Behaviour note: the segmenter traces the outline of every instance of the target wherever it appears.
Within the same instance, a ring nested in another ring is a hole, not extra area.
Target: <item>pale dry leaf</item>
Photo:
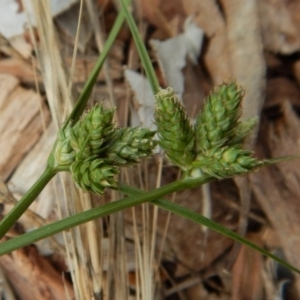
[[[136,72],[126,68],[125,73],[125,77],[134,93],[135,97],[135,109],[132,110],[131,119],[131,126],[135,127],[136,126],[140,126],[147,127],[154,130],[156,128],[153,121],[153,117],[155,109],[155,99],[153,95],[149,81],[142,75]]]
[[[20,6],[20,1],[12,0],[0,0],[0,32],[8,39],[21,34],[24,32],[24,27],[27,22],[27,17],[25,13]],[[73,4],[78,0],[66,0],[62,1],[58,0],[51,0],[50,3],[52,15],[55,16],[66,10]],[[31,0],[24,0],[24,6],[31,7]],[[29,12],[30,19],[34,24],[34,19],[32,9]]]
[[[256,117],[260,115],[262,106],[264,101],[265,77],[266,67],[263,55],[262,38],[261,39],[259,18],[257,12],[257,1],[251,0],[244,3],[238,0],[222,0],[222,2],[226,18],[227,41],[230,52],[230,56],[232,75],[237,81],[246,91],[242,106],[243,104],[242,120],[244,120],[252,117]],[[248,30],[245,32],[245,27]]]
[[[207,48],[203,57],[206,68],[209,73],[212,80],[215,85],[221,84],[226,79],[232,77],[229,54],[228,44],[226,34],[225,20],[222,12],[220,9],[219,1],[213,0],[206,1],[192,0],[182,2],[186,15],[194,15],[194,21],[199,27],[203,29],[208,39]]]
[[[184,27],[185,31],[177,36],[163,41],[155,40],[151,40],[150,42],[155,51],[157,58],[166,81],[168,85],[172,87],[177,95],[181,100],[184,90],[184,77],[182,73],[182,69],[186,66],[186,57],[187,55],[194,64],[197,64],[197,59],[200,54],[201,49],[203,40],[204,34],[203,30],[196,25],[192,20],[192,18],[188,18],[185,23]]]

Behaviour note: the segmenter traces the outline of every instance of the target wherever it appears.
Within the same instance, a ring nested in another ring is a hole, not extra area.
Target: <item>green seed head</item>
[[[213,147],[221,147],[223,146],[235,137],[235,128],[237,127],[239,118],[241,113],[240,105],[243,97],[243,90],[239,88],[235,82],[227,84],[223,84],[214,90],[212,94],[207,99],[202,112],[197,116],[196,121],[195,129],[197,136],[196,143],[197,153],[203,153]]]
[[[75,152],[77,156],[79,155],[83,160],[91,155],[98,155],[104,151],[108,145],[108,141],[113,138],[114,132],[114,126],[112,122],[113,118],[114,110],[105,110],[102,105],[96,105],[79,120],[73,128],[70,140],[71,145]]]
[[[195,170],[200,169],[204,173],[211,176],[215,177],[219,179],[236,176],[237,175],[245,174],[256,169],[261,166],[262,166],[262,162],[259,161],[252,157],[252,152],[241,148],[237,146],[227,146],[225,147],[216,149],[208,153],[208,155],[199,154],[193,163],[191,169],[190,174],[197,174]]]
[[[118,172],[117,167],[113,166],[111,161],[98,159],[97,156],[91,156],[83,160],[77,160],[72,164],[70,169],[73,178],[76,184],[84,191],[89,191],[99,195],[103,194],[105,188],[117,188],[117,183],[114,177]]]
[[[55,158],[57,165],[63,166],[67,166],[72,164],[75,158],[75,153],[70,144],[71,125],[70,127],[69,123],[65,128],[66,129],[62,129],[58,132],[58,136],[55,151]]]
[[[246,121],[242,122],[238,123],[235,129],[235,134],[233,138],[229,141],[229,145],[233,145],[242,144],[247,136],[256,125],[258,121],[256,117],[245,120]]]
[[[115,164],[120,165],[127,165],[131,164],[136,163],[138,159],[147,157],[152,154],[152,150],[154,149],[157,144],[157,142],[153,140],[153,138],[156,132],[145,128],[125,128],[117,129],[115,137],[113,141],[106,150],[106,152],[109,158],[114,161]]]
[[[193,160],[195,156],[195,135],[189,119],[183,106],[171,88],[163,89],[155,96],[157,102],[155,116],[155,122],[157,126],[158,134],[160,139],[159,144],[164,150],[170,161],[182,168],[183,170],[187,170],[190,164]]]

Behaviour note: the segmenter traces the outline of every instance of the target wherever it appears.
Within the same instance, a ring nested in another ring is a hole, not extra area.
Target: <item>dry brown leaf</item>
[[[79,3],[74,5],[64,13],[55,18],[56,23],[58,27],[70,40],[72,45],[74,45],[76,35],[77,31],[78,21],[79,9],[80,5]],[[88,42],[92,36],[92,27],[89,21],[89,17],[85,9],[83,9],[81,24],[79,31],[78,47],[79,51],[84,52]]]
[[[36,71],[35,73],[33,67],[28,62],[21,59],[15,58],[9,58],[1,60],[0,61],[0,73],[5,73],[10,74],[17,77],[20,81],[27,83],[34,83],[36,79],[40,81],[41,79],[39,75],[38,75]]]
[[[225,28],[225,22],[223,17],[215,0],[205,0],[203,1],[193,0],[182,1],[185,11],[187,15],[194,15],[194,21],[199,27],[203,29],[208,38],[208,45],[204,55],[204,59],[205,65],[215,85],[220,84],[225,80],[232,77],[233,75],[231,71],[229,53]]]
[[[70,299],[74,299],[74,293],[70,283],[63,279],[62,274],[57,272],[50,264],[50,263],[40,256],[34,246],[31,246],[12,252],[12,254],[2,256],[0,259],[0,264],[9,280],[20,298],[24,300],[43,299],[47,300]]]
[[[300,268],[300,260],[299,256],[300,240],[299,242],[300,230],[299,222],[300,214],[300,207],[298,204],[300,196],[299,185],[300,171],[300,161],[296,160],[277,164],[277,165],[262,169],[258,172],[251,175],[252,186],[257,200],[275,229],[282,245],[284,245],[284,250],[287,260],[297,268]],[[264,131],[261,135],[256,151],[261,156],[276,157],[299,154],[300,126],[300,121],[293,111],[290,104],[287,101],[284,105],[284,114],[282,118],[274,124],[267,124],[265,121],[263,125]],[[300,296],[300,276],[295,274],[296,282],[295,286],[297,287]]]
[[[154,0],[150,1],[146,0],[142,0],[138,2],[141,6],[141,12],[144,18],[151,24],[155,26],[161,30],[169,37],[174,36],[175,34],[172,29],[169,23],[171,23],[165,17],[162,13],[161,9],[160,8],[160,4],[161,0]]]
[[[298,85],[294,82],[286,77],[278,77],[268,80],[266,90],[266,100],[264,104],[264,109],[268,116],[273,118],[277,117],[282,114],[282,106],[285,101],[289,101],[294,108],[298,110],[300,109],[300,89]]]
[[[263,258],[261,254],[255,250],[251,249],[244,245],[242,245],[238,256],[233,267],[232,274],[232,300],[238,300],[242,299],[253,300],[263,300],[263,284],[262,279],[261,270],[263,266]],[[261,238],[259,234],[252,233],[245,235],[247,239],[262,247],[263,245]]]
[[[177,260],[177,265],[175,275],[179,277],[208,268],[209,269],[216,259],[222,255],[226,250],[232,246],[233,242],[228,238],[213,231],[209,231],[206,238],[198,225],[188,220],[176,215],[172,215],[168,229],[167,238],[163,250],[163,260],[172,261]],[[177,193],[175,201],[179,204],[187,207],[200,213],[202,204],[199,198],[200,189],[195,189]],[[157,228],[157,238],[158,242],[156,246],[158,251],[160,250],[162,238],[164,233],[165,225],[168,216],[168,212],[161,210],[159,213]],[[213,217],[218,217],[218,222],[225,223],[230,214],[222,214],[219,209],[215,209]],[[142,225],[141,212],[141,207],[136,207],[137,223]],[[128,222],[132,222],[132,217],[129,213],[125,215]],[[213,204],[213,208],[218,206]],[[220,267],[224,266],[222,263]]]
[[[261,0],[256,2],[258,3],[260,20],[261,25],[264,48],[275,53],[287,54],[291,54],[300,50],[300,25],[297,29],[297,23],[293,18],[296,14],[293,10],[289,10],[287,3],[292,1],[278,0]],[[298,12],[300,8],[298,4]]]

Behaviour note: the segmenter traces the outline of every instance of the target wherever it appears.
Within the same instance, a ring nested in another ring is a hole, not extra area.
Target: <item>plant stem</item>
[[[52,179],[56,173],[51,167],[47,166],[43,173],[30,189],[29,189],[17,203],[2,220],[0,223],[0,239],[5,235],[14,224],[21,216],[36,198],[48,183]]]
[[[139,54],[141,60],[152,89],[153,94],[155,94],[159,92],[160,88],[160,86],[148,53],[144,43],[140,35],[139,31],[132,15],[129,11],[127,6],[125,0],[120,0],[122,6],[122,10],[124,13],[131,31],[133,37]]]
[[[91,94],[93,88],[97,80],[100,71],[117,36],[122,26],[125,19],[125,16],[122,10],[121,10],[118,15],[114,24],[105,43],[102,51],[89,77],[86,82],[82,91],[72,111],[64,125],[64,128],[70,120],[76,122],[79,118],[83,112],[86,106],[88,100]],[[131,0],[126,0],[126,6],[130,1]]]
[[[234,240],[247,246],[276,261],[280,264],[300,274],[300,270],[273,254],[257,245],[231,230],[216,222],[201,215],[194,211],[170,201],[163,199],[156,199],[150,203],[170,212],[175,214],[181,217],[189,220],[200,225],[205,226],[213,230]],[[139,189],[135,188],[122,184],[119,189],[124,193],[128,195],[139,195],[145,193],[145,192]]]
[[[44,238],[46,238],[62,231],[98,218],[103,217],[108,215],[142,203],[153,201],[168,194],[182,190],[196,187],[213,179],[210,177],[204,177],[202,178],[192,179],[190,178],[177,181],[151,191],[136,195],[103,205],[103,206],[91,209],[63,219],[53,223],[34,230],[23,235],[4,242],[0,244],[0,256],[22,247],[26,246]],[[126,186],[121,185],[121,190],[126,190]]]
[[[158,189],[147,192],[142,191],[136,188],[133,188],[123,184],[119,187],[121,191],[132,196],[118,201],[107,204],[103,206],[86,211],[42,227],[20,236],[7,241],[0,244],[0,256],[22,247],[26,246],[37,241],[55,234],[62,231],[84,223],[119,211],[148,201],[152,204],[156,205],[168,211],[190,220],[196,223],[206,226],[211,229],[229,237],[271,258],[290,269],[300,274],[300,270],[283,260],[232,231],[221,225],[189,209],[172,202],[160,198],[167,194],[189,188],[196,187],[211,180],[213,178],[205,177],[207,178],[189,179],[185,179],[169,184]]]
[[[41,176],[36,182],[20,200],[4,218],[0,223],[0,239],[4,236],[11,227],[20,217],[40,193],[54,175],[59,171],[69,170],[67,168],[55,166],[55,160],[54,155],[56,142],[48,159],[48,165],[47,167]],[[85,107],[97,79],[100,71],[108,54],[125,19],[124,13],[121,11],[118,15],[113,27],[104,46],[103,50],[84,87],[70,115],[62,127],[68,126],[67,125],[70,120],[77,121],[82,113]],[[129,3],[129,0],[125,1]]]

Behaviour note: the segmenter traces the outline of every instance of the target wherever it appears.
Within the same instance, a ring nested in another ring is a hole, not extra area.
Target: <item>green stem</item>
[[[42,227],[7,241],[0,244],[0,256],[22,247],[26,246],[44,238],[46,238],[62,231],[98,218],[103,217],[108,215],[142,203],[153,201],[168,194],[182,190],[193,188],[212,180],[211,176],[202,178],[192,179],[191,178],[185,179],[172,183],[151,191],[129,197],[121,200],[106,204],[100,207],[94,208],[63,219],[54,223]],[[122,184],[121,189],[127,189]]]
[[[76,122],[82,114],[85,108],[94,86],[97,80],[100,71],[117,36],[120,30],[125,19],[125,15],[124,15],[123,11],[120,11],[106,41],[102,51],[88,79],[85,84],[83,89],[72,111],[68,118],[64,124],[64,128],[70,120]],[[126,0],[126,6],[130,1],[131,0]]]
[[[124,13],[131,31],[133,37],[139,54],[141,60],[145,70],[146,74],[151,86],[153,93],[153,94],[157,94],[160,90],[160,86],[148,53],[144,43],[140,35],[139,31],[132,15],[129,11],[127,6],[125,0],[120,0],[122,6],[122,10]]]
[[[155,190],[149,192],[145,192],[135,188],[133,188],[123,184],[119,187],[121,191],[132,196],[109,204],[83,212],[48,225],[7,241],[0,244],[0,256],[22,247],[26,246],[37,241],[55,234],[62,231],[84,223],[119,211],[148,201],[168,211],[190,220],[196,223],[206,226],[211,229],[229,237],[271,258],[290,269],[300,274],[300,270],[283,260],[232,231],[213,221],[189,209],[172,202],[160,198],[167,194],[189,188],[193,188],[211,180],[213,178],[205,177],[207,178],[195,179],[187,179],[172,183]]]
[[[5,235],[14,224],[21,216],[36,198],[48,183],[52,179],[56,173],[51,167],[47,166],[47,167],[39,178],[34,184],[9,212],[2,220],[0,223],[0,239]]]
[[[0,223],[0,239],[4,236],[11,227],[20,217],[40,193],[53,176],[59,171],[68,170],[68,167],[63,167],[55,166],[55,160],[54,156],[56,143],[55,143],[48,159],[48,166],[42,175],[30,189],[13,208],[3,219]],[[97,81],[98,75],[116,38],[125,19],[124,13],[121,11],[118,15],[113,27],[104,46],[103,50],[84,87],[70,115],[62,127],[68,126],[67,125],[70,120],[77,121],[85,108],[93,87]],[[129,3],[129,0],[125,1]]]
[[[231,230],[216,222],[201,215],[194,211],[170,201],[163,199],[156,199],[150,203],[161,208],[200,225],[205,226],[215,231],[249,247],[272,259],[276,261],[280,264],[300,274],[300,270],[273,254],[255,244]],[[120,190],[124,193],[128,195],[140,195],[144,193],[142,190],[128,186],[124,184],[120,186]]]

